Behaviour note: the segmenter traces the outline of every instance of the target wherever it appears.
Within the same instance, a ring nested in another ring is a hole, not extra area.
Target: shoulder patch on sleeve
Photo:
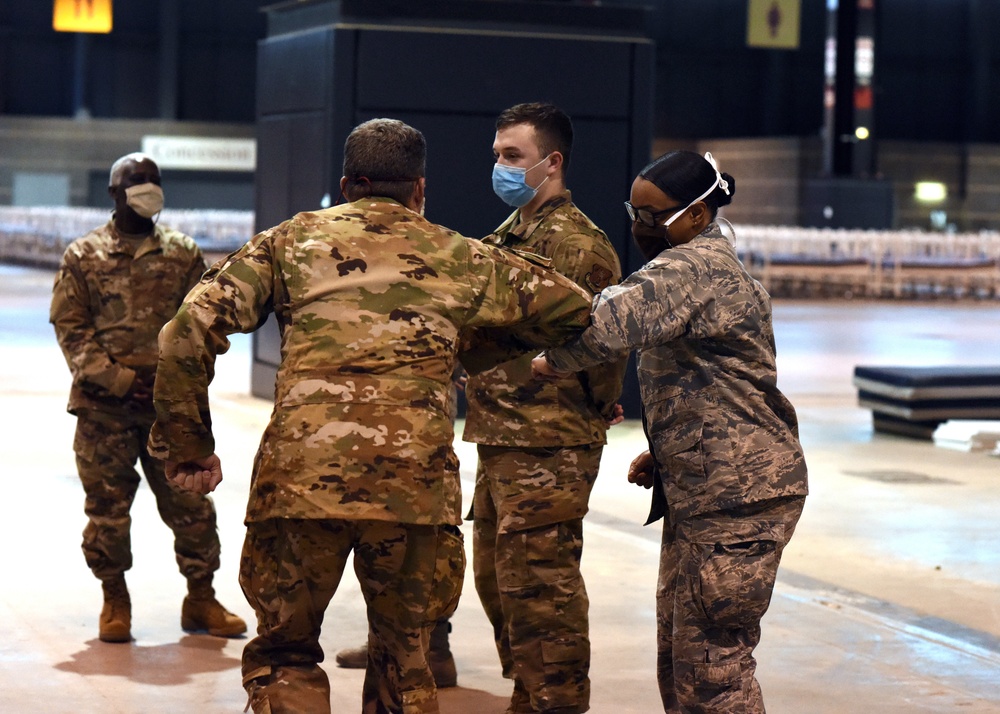
[[[586,274],[585,279],[587,286],[595,292],[599,292],[609,286],[612,276],[612,272],[602,265],[598,263],[594,263],[590,271]]]

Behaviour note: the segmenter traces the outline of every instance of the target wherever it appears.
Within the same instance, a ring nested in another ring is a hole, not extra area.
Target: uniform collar
[[[401,209],[413,212],[400,202],[392,198],[381,196],[368,196],[354,201],[338,205],[369,209],[386,210],[397,210]]]
[[[138,258],[146,254],[159,250],[161,246],[159,228],[155,224],[151,232],[142,236],[123,233],[116,228],[114,221],[114,215],[108,222],[113,245],[113,252],[123,253]]]
[[[554,212],[561,207],[572,202],[571,193],[567,188],[544,202],[535,213],[531,221],[524,223],[520,223],[520,208],[511,214],[501,226],[497,228],[493,235],[497,244],[513,245],[528,240],[536,229]]]

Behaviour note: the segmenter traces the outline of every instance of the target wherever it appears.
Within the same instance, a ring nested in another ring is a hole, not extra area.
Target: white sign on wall
[[[221,171],[238,171],[251,172],[255,170],[256,162],[256,143],[255,139],[147,135],[142,138],[142,152],[149,155],[161,169],[175,169]]]

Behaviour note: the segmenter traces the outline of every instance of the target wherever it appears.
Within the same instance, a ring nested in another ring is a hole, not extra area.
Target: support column
[[[825,111],[824,134],[824,175],[839,177],[871,177],[875,171],[875,118],[874,109],[875,89],[874,82],[876,29],[876,0],[828,0],[828,30],[826,50],[824,103]]]
[[[158,116],[163,119],[178,120],[178,90],[179,34],[179,10],[177,0],[160,0],[159,7],[159,87]]]
[[[894,197],[892,183],[878,175],[875,160],[875,92],[876,0],[827,0],[828,17],[825,62],[823,151],[823,169],[821,177],[803,179],[800,221],[807,226],[838,228],[891,228],[894,221]]]
[[[985,0],[969,0],[968,33],[969,71],[968,82],[968,108],[966,112],[965,143],[988,143],[995,140],[989,132],[990,73],[991,46],[994,36],[991,14],[995,17],[998,13],[996,9],[988,8]]]
[[[88,33],[77,32],[74,39],[74,67],[72,92],[72,114],[75,119],[85,120],[90,118],[87,95],[87,63],[90,38]]]

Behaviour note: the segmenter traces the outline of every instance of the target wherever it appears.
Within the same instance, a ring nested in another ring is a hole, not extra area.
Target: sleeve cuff
[[[125,396],[131,388],[135,380],[136,372],[130,368],[122,367],[116,376],[109,390],[115,396],[120,398]]]

